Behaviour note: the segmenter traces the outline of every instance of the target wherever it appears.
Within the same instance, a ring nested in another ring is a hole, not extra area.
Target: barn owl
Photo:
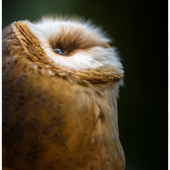
[[[90,22],[75,18],[65,18],[59,17],[53,18],[47,17],[33,24],[27,20],[23,21],[15,22],[3,29],[2,42],[2,69],[3,73],[2,86],[3,86],[2,117],[3,128],[2,149],[3,154],[2,159],[3,170],[123,170],[125,167],[125,159],[123,149],[119,140],[117,104],[118,91],[124,75],[124,70],[117,53],[116,48],[109,45],[111,41],[103,32],[101,29],[91,24]]]

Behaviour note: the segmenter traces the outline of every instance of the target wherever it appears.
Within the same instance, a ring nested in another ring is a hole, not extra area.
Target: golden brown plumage
[[[59,170],[63,169],[72,170],[86,170],[90,169],[99,170],[123,170],[125,166],[125,162],[123,150],[119,140],[117,116],[117,106],[116,97],[118,94],[119,82],[123,77],[123,72],[121,68],[109,65],[97,68],[79,69],[72,69],[58,65],[48,57],[39,40],[31,31],[29,26],[24,22],[15,22],[3,30],[3,63],[2,67],[3,71],[3,115],[2,119],[3,123],[3,170],[31,170]],[[54,42],[54,40],[49,40],[51,51],[53,51],[54,46],[61,47],[67,56],[58,56],[61,57],[67,57],[70,61],[75,59],[70,57],[80,49],[87,51],[95,46],[99,46],[103,49],[111,48],[104,42],[98,42],[95,38],[89,43],[85,38],[82,43],[76,42],[78,35],[73,34],[72,38],[70,37],[68,42],[63,45],[66,39]]]

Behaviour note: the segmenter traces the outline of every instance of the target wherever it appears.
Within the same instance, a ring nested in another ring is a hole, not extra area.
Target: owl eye
[[[58,48],[54,49],[54,52],[59,53],[61,55],[65,55],[65,53],[60,49],[56,49]]]

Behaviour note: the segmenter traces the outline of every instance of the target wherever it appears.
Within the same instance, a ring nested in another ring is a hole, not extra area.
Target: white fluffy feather
[[[97,41],[99,41],[105,43],[109,43],[110,41],[101,31],[100,29],[95,27],[88,22],[85,23],[80,20],[76,20],[54,19],[46,18],[41,21],[36,23],[32,23],[28,21],[24,21],[27,25],[31,31],[39,40],[42,48],[50,59],[52,61],[57,65],[66,68],[74,70],[78,70],[93,69],[100,67],[114,67],[118,69],[120,73],[120,69],[121,70],[123,71],[122,67],[123,68],[118,56],[116,49],[112,47],[111,48],[107,48],[99,46],[96,46],[85,50],[81,49],[80,49],[70,57],[65,57],[58,54],[55,54],[51,49],[49,42],[49,38],[53,36],[55,37],[57,34],[61,33],[62,28],[64,27],[66,31],[76,30],[80,30],[81,28],[82,35],[85,37],[89,37],[89,35],[95,39]]]

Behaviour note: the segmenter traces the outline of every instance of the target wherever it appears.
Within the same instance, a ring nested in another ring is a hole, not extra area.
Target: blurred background
[[[64,0],[31,0],[27,1],[19,0],[2,0],[2,26],[3,28],[15,21],[27,19],[31,21],[35,21],[44,15],[49,14],[76,14],[82,16],[86,19],[90,19],[103,28],[114,40],[113,45],[117,47],[120,53],[125,71],[125,76],[124,80],[125,86],[120,89],[120,97],[118,101],[119,121],[120,140],[124,149],[126,160],[126,170],[162,170],[167,169],[168,161],[168,47],[168,1],[138,0],[123,1],[121,0]]]

